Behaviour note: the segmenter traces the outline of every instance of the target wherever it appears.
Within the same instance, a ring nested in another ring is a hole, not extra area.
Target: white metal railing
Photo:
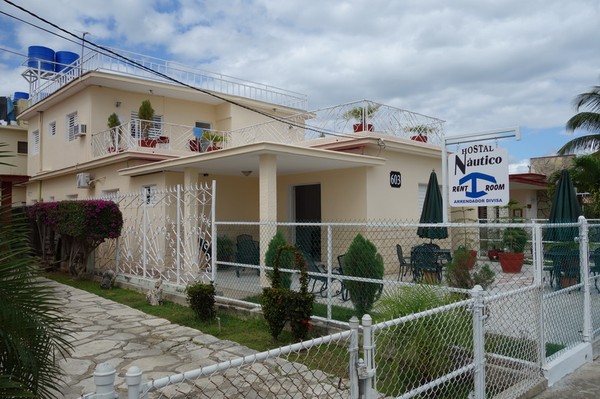
[[[194,136],[194,128],[190,126],[160,122],[146,121],[135,119],[116,127],[92,134],[92,157],[99,157],[129,150],[140,150],[144,148],[157,148],[164,152],[174,152],[180,154],[187,154],[195,152],[206,152],[231,146],[230,133],[216,130],[202,130],[202,136],[198,138]]]
[[[130,62],[107,53],[89,52],[84,56],[83,60],[76,61],[76,67],[66,73],[57,72],[49,74],[39,68],[28,68],[24,75],[30,82],[30,104],[34,104],[68,83],[83,72],[96,71],[102,71],[133,76],[155,81],[177,83],[163,76],[158,76],[156,72],[196,88],[224,94],[237,96],[298,109],[306,109],[307,103],[306,95],[264,84],[258,83],[204,70],[149,56],[117,49],[110,49],[116,53],[128,58],[134,62]]]
[[[355,137],[362,132],[412,140],[422,143],[441,145],[444,132],[442,120],[401,109],[365,100],[298,114],[280,121],[272,121],[236,130],[235,132],[243,133],[243,137],[250,139],[256,137],[272,137],[275,141],[288,142],[299,142],[317,139],[329,135],[349,137]]]

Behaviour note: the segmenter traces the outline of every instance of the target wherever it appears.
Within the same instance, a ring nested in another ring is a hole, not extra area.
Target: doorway
[[[293,187],[294,212],[294,222],[301,223],[321,223],[321,188],[320,184],[312,184],[310,185],[301,185]],[[296,226],[295,231],[295,240],[300,249],[311,256],[315,260],[321,260],[321,226]]]

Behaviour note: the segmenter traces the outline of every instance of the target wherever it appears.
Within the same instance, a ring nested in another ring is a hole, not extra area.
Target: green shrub
[[[354,239],[349,248],[344,259],[344,274],[348,276],[378,279],[382,279],[384,274],[384,269],[383,260],[373,243],[366,239],[359,233]],[[381,284],[375,283],[349,280],[345,280],[345,285],[348,290],[356,312],[360,316],[370,311],[376,299],[377,294],[381,289]]]
[[[288,244],[280,245],[275,254],[275,258],[273,264],[273,269],[271,280],[272,287],[263,289],[261,304],[263,315],[269,327],[269,330],[273,338],[277,339],[287,321],[289,320],[293,335],[296,340],[304,340],[312,328],[310,322],[315,296],[312,294],[308,293],[308,276],[306,268],[306,263],[302,254],[299,249]],[[296,292],[281,286],[282,275],[279,271],[279,266],[290,254],[294,267],[300,270],[300,291]]]
[[[527,233],[524,228],[518,227],[509,227],[504,230],[502,243],[509,253],[523,253],[528,238]]]
[[[494,281],[495,277],[495,273],[491,270],[487,264],[483,266],[477,271],[471,271],[469,268],[469,263],[471,256],[466,248],[460,246],[454,253],[452,262],[446,266],[446,280],[449,286],[452,287],[466,289],[471,289],[476,285],[481,285],[483,289],[487,289]]]
[[[294,260],[294,255],[293,251],[289,250],[278,252],[280,248],[289,245],[281,231],[277,231],[269,243],[265,257],[265,262],[266,266],[274,268],[275,266],[275,260],[278,254],[280,257],[278,267],[280,269],[292,269]],[[291,273],[280,273],[280,286],[284,288],[291,288]],[[267,276],[272,283],[273,274],[270,270],[267,274]]]
[[[434,380],[458,368],[466,365],[472,355],[472,334],[471,330],[472,316],[465,306],[419,318],[396,326],[378,338],[376,358],[379,380],[385,382],[377,389],[389,396],[399,396],[407,391]],[[399,287],[396,291],[385,295],[377,302],[376,309],[386,319],[401,317],[446,305],[452,302],[456,297],[444,294],[433,286],[421,285]],[[439,397],[462,397],[457,392],[461,387],[451,384],[440,388]]]
[[[214,318],[216,314],[215,305],[215,288],[213,283],[206,284],[199,282],[188,284],[185,291],[187,296],[187,302],[189,303],[190,307],[195,313],[199,320],[206,321]]]

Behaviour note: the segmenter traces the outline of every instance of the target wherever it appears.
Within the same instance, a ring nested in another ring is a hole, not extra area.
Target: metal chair
[[[435,274],[439,283],[442,279],[442,268],[438,261],[438,257],[435,251],[435,247],[430,244],[422,244],[412,248],[411,253],[411,265],[413,276],[413,281],[421,283],[426,273],[431,274]]]
[[[329,287],[330,282],[328,281],[328,277],[323,275],[327,273],[327,271],[322,269],[314,260],[311,255],[310,255],[303,251],[303,255],[307,265],[307,269],[309,281],[308,280],[309,287],[312,282],[312,286],[309,291],[314,294],[318,294],[322,297],[327,297],[327,291]],[[341,289],[332,293],[332,298],[340,294],[342,290]],[[331,282],[332,285],[334,281],[340,281],[337,279],[332,277]],[[333,274],[339,274],[334,271]]]
[[[600,277],[597,276],[600,274],[600,247],[597,247],[592,253],[591,257],[593,261],[593,265],[594,266],[590,265],[590,275],[594,274],[595,277],[594,282],[596,288],[598,292],[599,293],[600,293],[600,289],[598,285],[598,281]]]
[[[399,264],[398,281],[402,281],[403,277],[405,276],[411,271],[410,262],[407,262],[405,257],[403,256],[403,252],[402,248],[400,244],[397,244],[396,247]]]
[[[236,241],[237,257],[236,259],[237,263],[252,265],[260,265],[260,255],[259,242],[252,239],[252,236],[246,234],[242,234],[237,236]],[[241,271],[245,269],[243,266],[238,266],[236,269],[236,276],[240,278]],[[258,275],[260,273],[260,269],[256,269]]]

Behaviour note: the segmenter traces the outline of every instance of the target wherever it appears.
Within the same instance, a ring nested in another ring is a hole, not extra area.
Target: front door
[[[294,186],[295,222],[300,223],[321,223],[321,189],[320,184],[314,184],[312,185]],[[320,260],[321,256],[321,226],[297,226],[295,231],[296,243],[300,248],[316,260]]]

